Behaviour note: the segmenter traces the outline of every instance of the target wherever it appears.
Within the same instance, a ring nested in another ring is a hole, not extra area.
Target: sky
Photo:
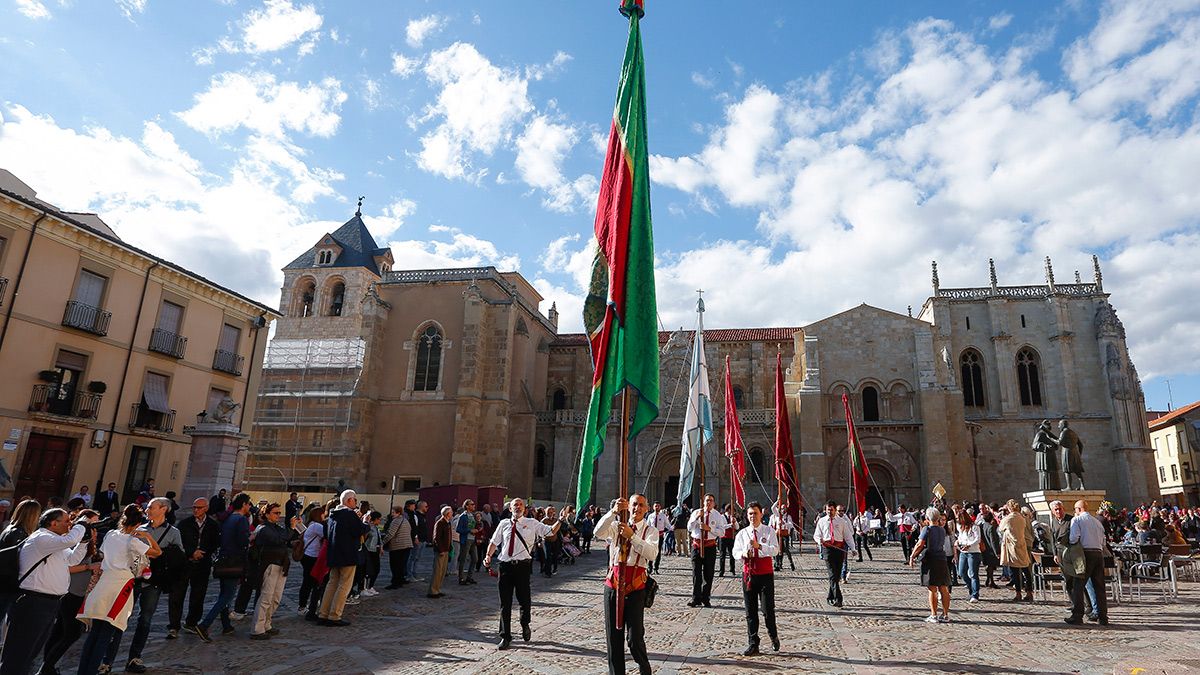
[[[693,326],[695,289],[705,289],[707,327],[800,326],[864,302],[901,313],[930,296],[930,261],[937,260],[942,287],[986,286],[991,257],[1002,285],[1044,284],[1044,258],[1050,255],[1058,282],[1089,276],[1097,254],[1152,409],[1177,407],[1200,398],[1200,153],[1200,0],[1108,2],[747,2],[649,0],[643,23],[659,314],[665,327]],[[224,0],[0,0],[0,164],[64,209],[98,212],[124,239],[269,304],[278,304],[281,267],[350,217],[360,195],[367,227],[394,251],[397,269],[485,265],[521,272],[562,313],[561,330],[579,331],[597,186],[628,27],[613,0],[527,3],[495,2]]]

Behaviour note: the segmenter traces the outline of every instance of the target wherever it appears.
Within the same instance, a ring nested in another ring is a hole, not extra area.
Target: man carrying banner
[[[783,555],[787,556],[791,571],[795,571],[795,566],[790,549],[790,543],[792,532],[796,526],[788,510],[788,504],[786,499],[773,505],[771,514],[767,524],[776,531],[779,543],[775,559],[774,571],[782,571]]]
[[[711,607],[711,590],[716,562],[718,540],[728,525],[724,516],[717,510],[715,497],[711,494],[705,494],[703,501],[703,507],[692,513],[687,529],[691,538],[692,552],[693,581],[692,600],[688,603],[688,607]]]
[[[814,530],[814,540],[823,551],[828,571],[829,587],[827,602],[834,607],[842,607],[843,599],[840,583],[847,554],[854,552],[853,529],[848,519],[837,514],[838,503],[831,499],[826,506],[826,514],[819,519]]]
[[[648,503],[643,495],[635,493],[627,500],[623,498],[615,500],[596,526],[595,537],[609,540],[609,570],[605,580],[605,627],[609,674],[625,674],[625,643],[627,638],[629,651],[643,675],[649,674],[651,670],[645,643],[644,616],[649,566],[657,554],[658,544],[658,532],[647,520]],[[617,627],[617,588],[623,588],[625,593],[621,628]],[[619,521],[619,514],[630,509],[631,525]],[[623,549],[627,562],[621,563]]]
[[[762,506],[757,502],[749,502],[746,511],[750,524],[737,533],[734,544],[734,556],[743,562],[743,589],[749,645],[741,654],[748,656],[759,655],[758,613],[761,608],[769,637],[774,651],[779,651],[780,645],[775,618],[772,558],[778,550],[778,542],[775,530],[762,522]]]
[[[515,592],[520,608],[520,619],[523,641],[528,642],[531,638],[531,603],[530,582],[532,567],[531,548],[538,537],[544,537],[556,534],[563,521],[559,520],[551,527],[532,518],[526,518],[524,500],[515,497],[509,504],[511,517],[500,522],[493,532],[483,566],[489,568],[493,556],[498,552],[499,570],[499,590],[501,606],[500,631],[501,640],[497,649],[509,649],[512,639],[511,625],[512,601]]]

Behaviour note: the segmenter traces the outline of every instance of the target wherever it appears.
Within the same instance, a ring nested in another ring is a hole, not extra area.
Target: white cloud
[[[567,249],[569,245],[579,241],[580,237],[580,233],[568,234],[553,240],[547,247],[542,258],[542,269],[549,272],[562,272],[567,265],[570,255]]]
[[[246,73],[222,73],[212,78],[206,91],[195,95],[193,107],[176,115],[193,129],[210,134],[228,133],[241,127],[266,136],[282,137],[291,130],[324,137],[333,136],[340,123],[339,110],[347,97],[338,80],[327,78],[318,83],[278,82],[273,74],[263,72]]]
[[[257,54],[281,50],[298,41],[307,34],[318,30],[323,22],[323,18],[311,4],[298,7],[288,0],[266,0],[264,8],[251,10],[242,20],[243,40],[247,52]]]
[[[425,170],[449,178],[477,178],[482,174],[472,166],[472,153],[491,155],[501,143],[509,140],[515,127],[533,108],[528,96],[528,82],[517,73],[496,67],[470,44],[456,43],[445,49],[433,52],[428,58],[424,71],[430,83],[440,88],[435,101],[428,106],[423,120],[438,120],[437,126],[421,138],[421,150],[417,156],[419,166]]]
[[[140,14],[144,12],[149,0],[115,0],[118,7],[126,18],[132,19],[133,14]]]
[[[382,89],[381,84],[376,80],[369,77],[364,79],[362,87],[362,96],[365,107],[370,111],[378,109],[382,103]]]
[[[562,171],[562,164],[577,142],[579,134],[574,127],[553,122],[543,115],[538,115],[532,119],[516,142],[517,153],[515,166],[522,180],[532,187],[544,192],[543,205],[552,211],[563,212],[573,212],[577,206],[595,202],[598,191],[598,181],[592,175],[585,175],[573,180],[567,180]]]
[[[35,20],[52,18],[52,14],[44,4],[38,0],[16,0],[17,11],[26,17]]]
[[[445,26],[447,22],[446,18],[438,15],[430,15],[418,19],[410,20],[407,24],[405,32],[407,44],[413,48],[421,48],[425,40],[441,31]]]
[[[526,79],[538,81],[561,71],[574,58],[569,54],[562,51],[557,51],[550,62],[545,64],[531,65],[526,68]]]
[[[988,24],[989,28],[993,31],[999,31],[1009,26],[1014,17],[1011,13],[1006,12],[1002,12],[990,17]]]
[[[691,81],[697,86],[703,89],[712,89],[715,85],[714,79],[710,76],[697,72],[692,72],[691,77]]]
[[[493,242],[460,231],[456,228],[430,227],[432,234],[449,234],[449,241],[429,239],[392,241],[391,246],[397,269],[424,269],[454,267],[470,267],[492,265],[503,271],[519,270],[520,262],[518,255],[501,252]]]
[[[391,72],[396,75],[402,78],[407,78],[413,74],[421,65],[421,58],[411,58],[397,52],[392,53],[392,65]]]

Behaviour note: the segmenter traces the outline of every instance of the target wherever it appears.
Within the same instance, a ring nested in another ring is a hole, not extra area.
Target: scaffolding
[[[356,473],[364,429],[361,423],[365,399],[360,392],[367,343],[361,338],[308,339],[277,339],[271,342],[265,355],[258,400],[242,478],[242,489],[289,491],[329,491],[336,488],[340,480],[350,482]]]

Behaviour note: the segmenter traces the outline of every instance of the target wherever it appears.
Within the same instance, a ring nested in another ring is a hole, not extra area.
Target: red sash
[[[761,575],[773,575],[773,562],[772,558],[755,554],[752,557],[743,559],[743,578],[745,589],[750,590],[752,576]],[[752,540],[757,542],[757,531],[752,530]]]
[[[618,589],[618,580],[623,581],[626,595],[645,588],[647,577],[647,570],[640,565],[640,554],[635,554],[634,564],[615,564],[611,566],[605,580],[605,585],[614,590]],[[642,530],[642,538],[645,540],[649,525]]]
[[[831,548],[845,549],[845,541],[837,541],[832,539],[830,540],[826,540],[822,542],[823,546]]]

